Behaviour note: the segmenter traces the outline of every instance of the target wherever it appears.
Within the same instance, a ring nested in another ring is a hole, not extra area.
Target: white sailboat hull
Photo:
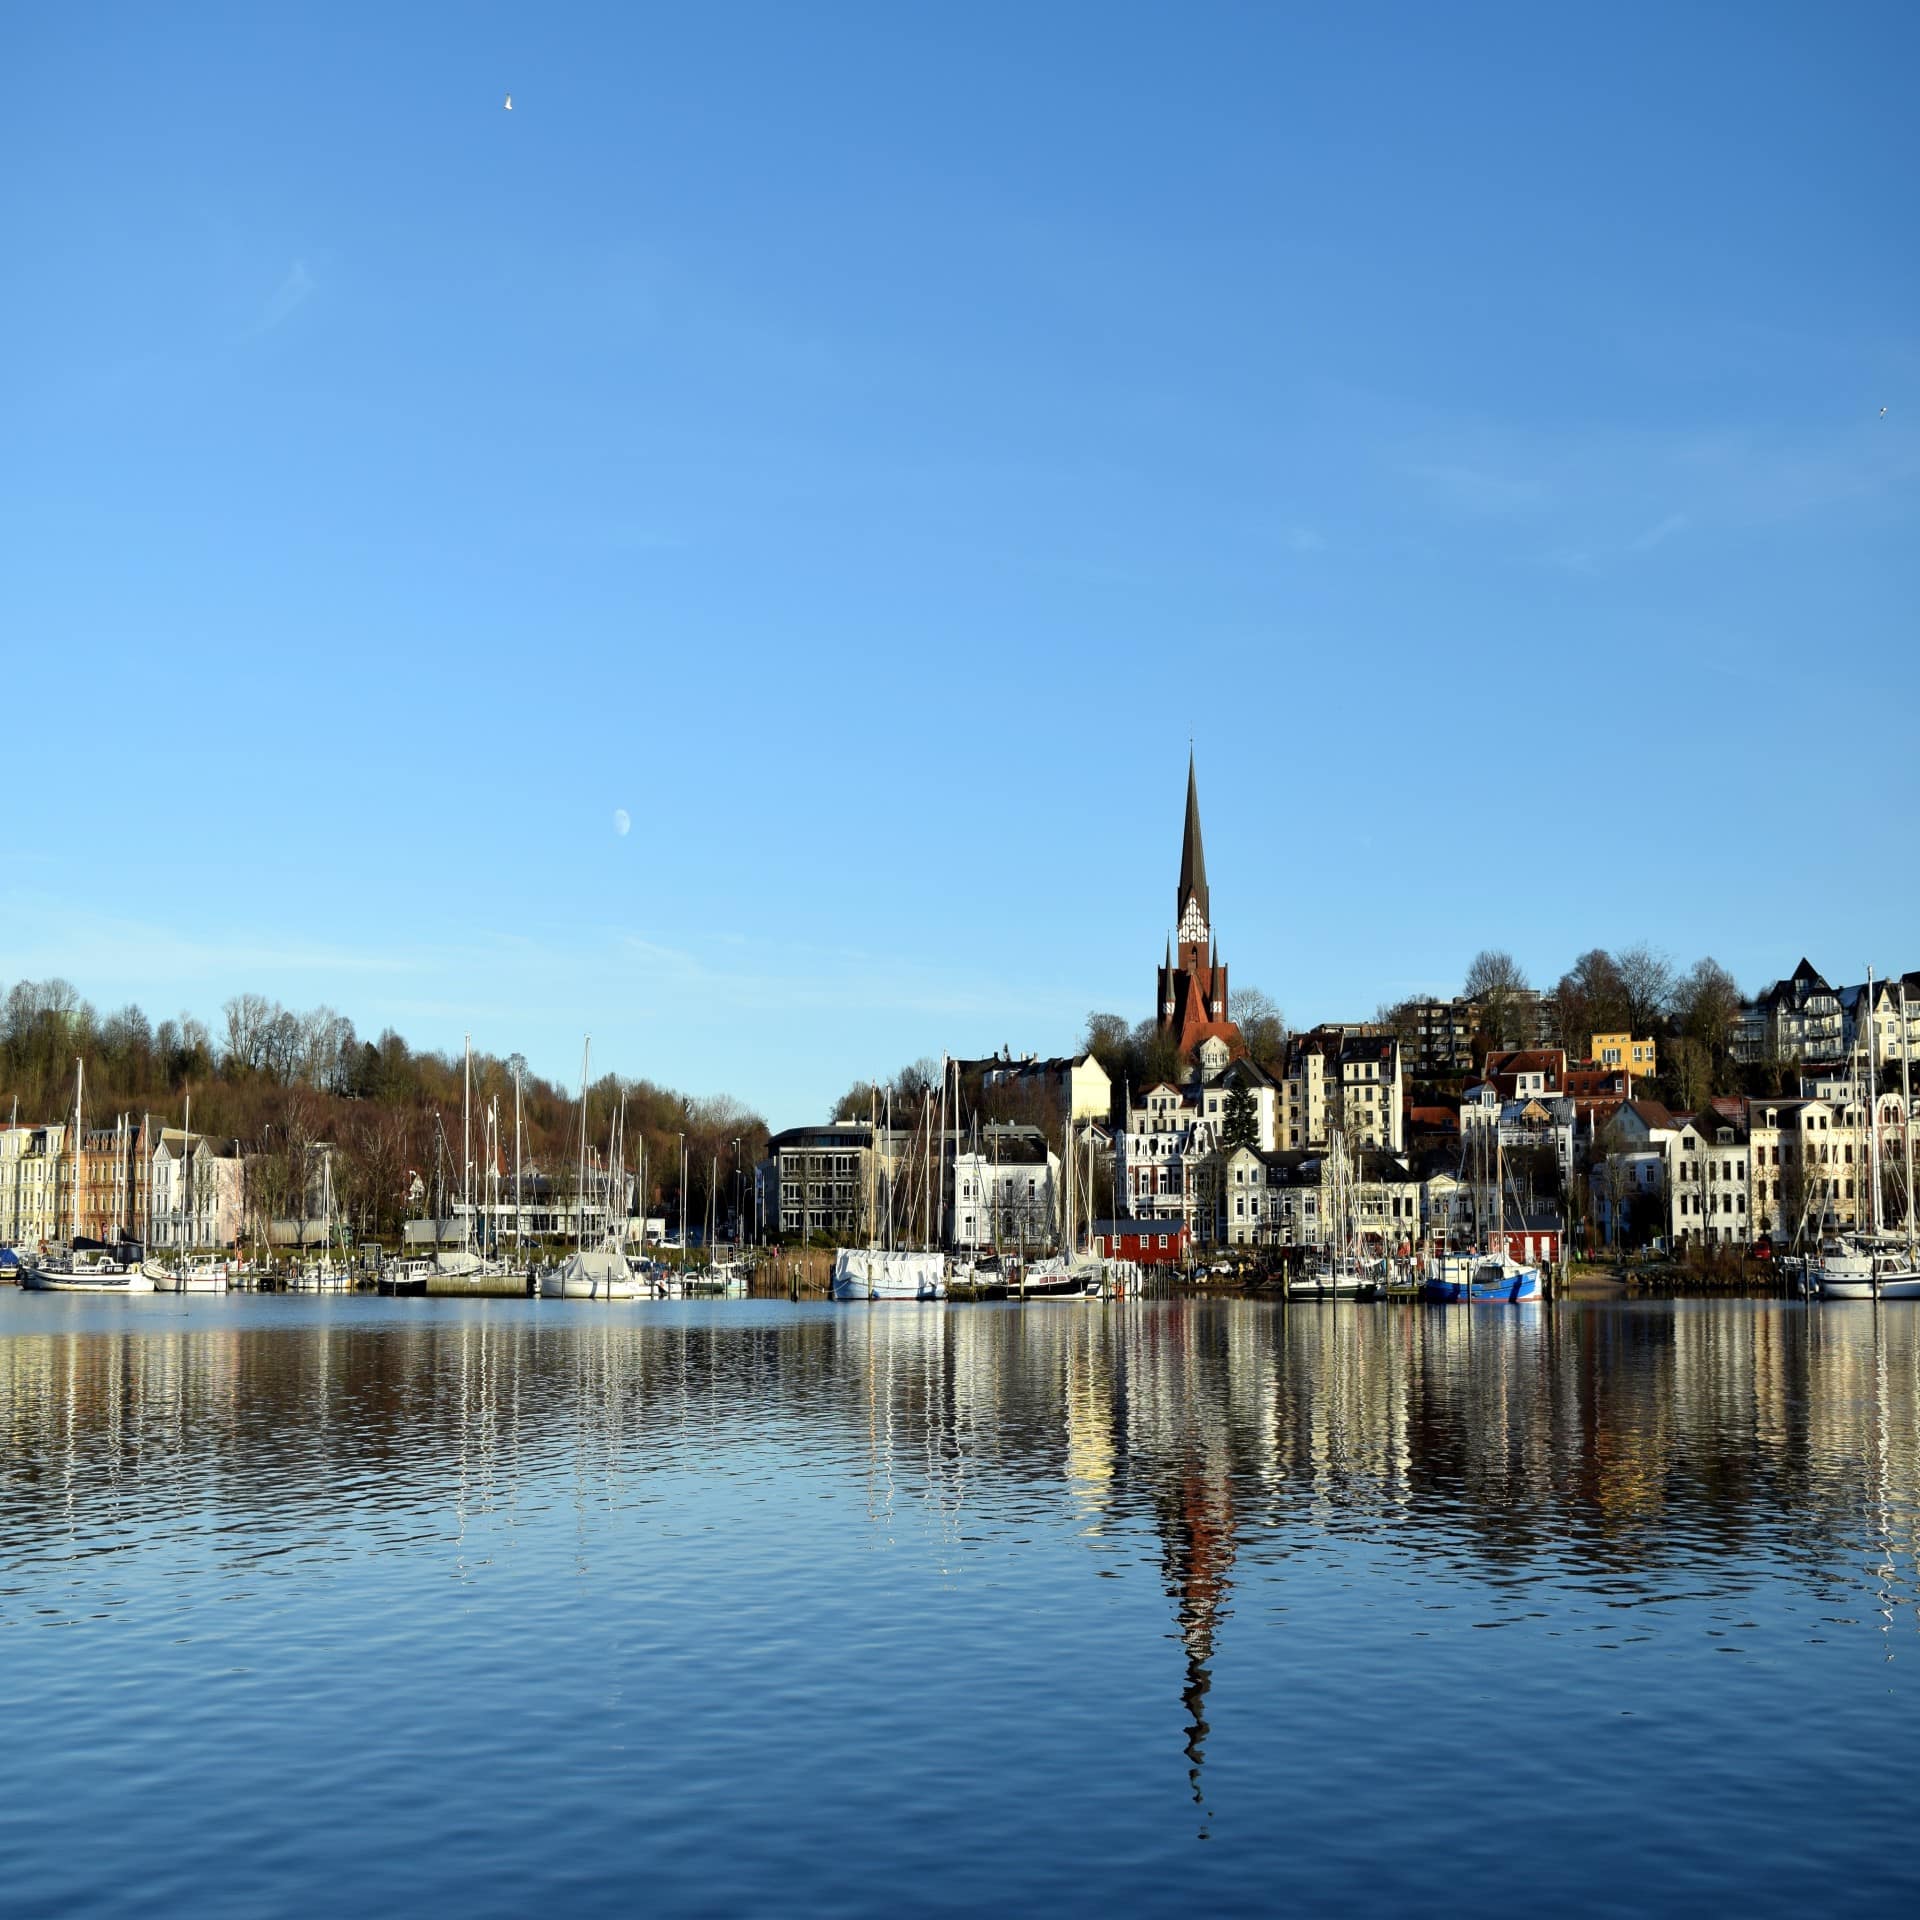
[[[1361,1288],[1377,1284],[1375,1277],[1354,1266],[1344,1265],[1340,1267],[1317,1269],[1296,1277],[1289,1283],[1288,1292],[1294,1296],[1325,1297],[1357,1293]]]
[[[1906,1271],[1880,1274],[1877,1282],[1871,1275],[1817,1271],[1814,1277],[1822,1298],[1841,1300],[1901,1300],[1920,1299],[1920,1272]]]

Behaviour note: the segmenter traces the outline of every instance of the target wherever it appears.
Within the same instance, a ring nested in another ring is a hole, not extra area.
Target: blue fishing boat
[[[1423,1287],[1428,1300],[1452,1304],[1508,1304],[1543,1298],[1539,1271],[1499,1254],[1479,1256],[1458,1256],[1434,1260]]]

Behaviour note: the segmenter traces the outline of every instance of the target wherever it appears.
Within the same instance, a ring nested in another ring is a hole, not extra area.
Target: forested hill
[[[78,1059],[85,1062],[85,1120],[89,1128],[110,1125],[122,1114],[150,1116],[154,1125],[182,1125],[190,1093],[193,1129],[266,1156],[300,1153],[320,1140],[334,1144],[340,1196],[376,1231],[390,1232],[403,1215],[412,1172],[431,1180],[437,1162],[436,1115],[449,1157],[449,1178],[457,1183],[461,1157],[462,1058],[415,1050],[392,1029],[363,1041],[350,1020],[324,1006],[301,1014],[254,993],[227,1000],[218,1032],[187,1013],[155,1024],[134,1004],[103,1015],[64,980],[15,983],[0,1010],[0,1125],[17,1109],[22,1124],[71,1119]],[[644,1141],[648,1206],[678,1209],[682,1137],[689,1161],[688,1199],[695,1218],[705,1211],[716,1159],[721,1209],[731,1203],[736,1168],[750,1170],[766,1148],[767,1128],[762,1118],[728,1095],[693,1097],[609,1070],[588,1091],[587,1137],[604,1153],[614,1115],[625,1098],[627,1163],[634,1168]],[[473,1062],[474,1158],[483,1158],[483,1115],[497,1102],[503,1168],[511,1173],[514,1147],[514,1084],[519,1070],[525,1160],[564,1175],[576,1162],[580,1123],[578,1092],[530,1073],[521,1058],[475,1051]]]

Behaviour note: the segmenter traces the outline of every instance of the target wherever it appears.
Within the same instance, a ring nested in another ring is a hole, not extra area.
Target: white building
[[[1666,1182],[1669,1211],[1668,1236],[1671,1244],[1745,1245],[1754,1237],[1749,1195],[1749,1143],[1746,1126],[1710,1110],[1698,1116],[1684,1116],[1666,1147]]]
[[[180,1129],[162,1128],[155,1141],[150,1164],[149,1243],[157,1247],[233,1247],[243,1228],[244,1161],[237,1153],[221,1155],[216,1141],[197,1133],[190,1138]]]
[[[1038,1137],[955,1153],[946,1224],[946,1243],[957,1252],[980,1253],[987,1250],[1021,1252],[1054,1245],[1060,1232],[1060,1160]],[[1032,1129],[1007,1129],[1008,1134],[1031,1135]]]
[[[1282,1091],[1272,1077],[1244,1058],[1228,1064],[1213,1078],[1203,1070],[1185,1088],[1162,1082],[1147,1089],[1128,1106],[1123,1129],[1115,1141],[1117,1181],[1132,1218],[1178,1219],[1199,1230],[1203,1165],[1217,1152],[1242,1110],[1256,1151],[1274,1151],[1280,1134]]]

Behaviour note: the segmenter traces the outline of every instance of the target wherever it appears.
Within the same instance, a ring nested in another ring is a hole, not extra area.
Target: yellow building
[[[1603,1068],[1624,1069],[1638,1079],[1656,1074],[1656,1042],[1652,1039],[1633,1039],[1627,1032],[1592,1035],[1590,1059]]]

